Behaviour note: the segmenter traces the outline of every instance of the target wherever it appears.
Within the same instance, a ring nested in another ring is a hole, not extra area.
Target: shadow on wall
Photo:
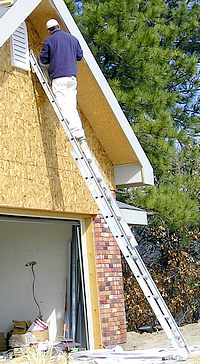
[[[51,119],[50,105],[46,102],[44,94],[40,84],[36,80],[36,76],[32,73],[32,79],[37,109],[39,124],[40,122],[40,127],[45,157],[46,165],[48,176],[49,184],[52,198],[53,208],[58,209],[62,211],[64,210],[64,203],[62,189],[59,172],[58,159],[56,143],[56,121]],[[49,118],[47,117],[49,113]]]

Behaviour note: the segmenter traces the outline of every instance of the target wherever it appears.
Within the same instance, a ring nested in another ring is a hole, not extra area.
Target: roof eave
[[[145,226],[148,225],[147,218],[147,212],[144,210],[134,207],[130,205],[125,204],[118,201],[116,201],[119,208],[127,224],[132,225],[141,225]]]
[[[42,0],[33,0],[29,1],[25,0],[17,0],[0,19],[0,47],[6,42],[18,27],[30,14]],[[9,23],[9,28],[8,26]]]

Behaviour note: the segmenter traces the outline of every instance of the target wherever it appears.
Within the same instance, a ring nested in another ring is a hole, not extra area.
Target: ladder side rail
[[[171,332],[169,332],[169,325],[172,325],[175,332],[177,332],[177,328],[173,321],[174,320],[170,320],[171,314],[166,304],[152,278],[140,256],[136,249],[134,253],[129,251],[130,255],[134,255],[132,257],[135,261],[136,255],[138,260],[134,263],[127,258],[129,266],[135,264],[134,269],[134,273],[138,275],[136,278],[149,302],[153,310],[153,311],[157,313],[157,317],[162,327],[165,326],[165,330],[168,331],[168,337],[172,340]],[[124,248],[124,242],[121,242],[121,239],[115,236],[119,246],[125,257],[127,256],[128,250]],[[142,274],[146,274],[148,278],[145,283],[141,278]],[[152,296],[158,296],[157,300],[155,305],[155,300],[152,300]],[[136,273],[136,264],[140,271],[141,272]],[[166,317],[166,320],[163,320],[162,314]],[[102,207],[100,202],[100,209],[102,212]],[[111,197],[112,201],[114,198],[112,195]],[[185,346],[186,343],[182,342],[183,345]],[[140,265],[138,264],[140,261]],[[130,250],[130,245],[129,248]]]
[[[149,273],[134,245],[130,244],[130,239],[126,239],[126,230],[124,235],[124,229],[120,222],[117,219],[113,221],[113,215],[119,215],[120,212],[115,200],[105,182],[103,177],[101,175],[101,183],[97,177],[96,179],[96,173],[99,177],[100,172],[93,161],[93,157],[91,157],[92,162],[92,166],[85,159],[79,146],[72,133],[57,104],[53,94],[40,68],[37,63],[33,53],[30,56],[31,63],[34,69],[37,68],[37,75],[63,127],[75,150],[75,159],[80,168],[80,170],[87,183],[90,188],[93,197],[96,196],[97,204],[104,213],[109,215],[107,217],[107,224],[112,227],[114,222],[116,226],[114,231],[118,230],[124,236],[117,237],[117,241],[121,250],[125,256],[130,267],[141,287],[147,299],[149,298],[149,302],[155,313],[157,312],[157,317],[163,328],[165,327],[165,331],[168,337],[171,341],[175,340],[174,346],[178,346],[175,337],[179,337],[179,344],[182,337],[182,335],[167,306]],[[183,339],[180,345],[188,351],[187,345]],[[170,323],[165,317],[165,311],[169,313]],[[145,281],[142,275],[146,272],[147,278]],[[155,292],[158,296],[157,301],[153,296]],[[178,336],[174,335],[173,331],[177,332]],[[86,169],[87,173],[83,173],[84,169]],[[130,231],[132,236],[134,237],[131,230]],[[125,221],[125,226],[127,225]],[[161,317],[161,322],[159,319]]]
[[[170,320],[171,314],[164,300],[157,287],[148,270],[136,249],[133,250],[135,250],[134,254],[129,250],[129,252],[134,260],[135,260],[137,256],[137,263],[134,262],[135,266],[137,264],[141,272],[141,275],[144,274],[148,277],[146,282],[145,282],[148,286],[149,290],[145,293],[150,294],[158,296],[156,306],[158,306],[161,311],[160,312],[164,314],[167,318],[168,323],[169,325],[169,319],[172,326],[173,325],[174,326],[174,330],[177,331],[177,327],[176,323],[174,323],[172,319]],[[112,194],[105,183],[104,184],[103,188],[106,188],[106,194],[105,198],[107,198],[108,191],[109,193],[109,199],[111,199],[111,208],[116,209],[118,214],[119,209],[116,203],[116,201]],[[120,245],[120,250],[123,251],[125,256],[127,256],[127,248],[125,252],[124,250],[123,241],[121,245],[121,239],[115,236],[116,240],[118,240],[118,244]],[[99,176],[101,174],[96,165],[95,165],[95,169],[92,164],[92,169],[91,173],[96,170],[95,174]],[[102,185],[102,180],[104,183],[104,178],[101,176],[101,182],[98,181],[96,182],[100,184],[99,188],[102,188],[101,183]],[[102,210],[101,202],[99,205],[101,212]],[[128,244],[129,248],[133,248],[132,244],[130,247],[128,240]],[[131,262],[127,261],[130,267]],[[151,304],[152,300],[150,297],[150,302]],[[132,231],[130,230],[130,231],[132,235]],[[88,156],[88,152],[87,150],[87,154]],[[87,149],[89,149],[88,146]],[[90,164],[89,167],[91,167]],[[144,286],[143,283],[142,286]],[[92,155],[91,158],[92,160]],[[94,162],[92,163],[95,164]]]
[[[140,267],[134,263],[133,259],[128,259],[133,256],[133,251],[130,251],[130,245],[129,247],[129,251],[123,241],[119,238],[118,240],[118,244],[120,248],[120,249],[125,257],[139,284],[152,308],[155,313],[158,320],[165,331],[168,338],[172,341],[173,337],[170,327],[166,319],[164,319],[164,314],[167,315],[163,311],[158,304],[154,298],[152,301],[152,296],[153,294],[148,284],[147,283],[143,278],[144,273]],[[81,164],[85,161],[79,158],[78,162],[80,170],[82,173],[83,177],[87,176],[87,173],[85,171],[84,165]],[[102,204],[105,200],[103,199],[98,200],[100,201],[98,205],[100,208],[101,211],[102,209]],[[89,183],[88,187],[90,188],[91,192],[93,192],[93,183]],[[176,341],[175,341],[173,345],[177,348],[178,347]],[[149,272],[145,268],[145,272],[149,277]],[[159,291],[155,290],[157,294],[160,294]],[[141,259],[138,253],[137,253],[137,257]],[[135,256],[134,254],[134,260],[135,258],[136,254]],[[134,250],[137,252],[136,249]]]
[[[139,254],[135,248],[135,253],[128,251],[125,247],[121,237],[115,236],[119,246],[137,280],[146,297],[156,316],[161,325],[165,331],[167,336],[171,342],[174,341],[173,346],[177,348],[178,346],[172,334],[172,329],[176,332],[178,332],[175,321],[172,321],[174,327],[172,328],[170,325],[170,323],[166,317],[170,317],[171,314],[165,302],[161,297],[160,293],[158,289],[150,275]],[[100,199],[96,201],[102,213],[103,206],[103,202],[105,202],[105,199]],[[134,262],[136,255],[139,260],[141,264],[138,267]],[[179,334],[180,342],[182,347],[186,347],[187,344],[182,340]],[[153,299],[152,295],[159,295],[160,299],[160,302]],[[145,273],[147,276],[147,280],[142,279],[142,275]],[[126,259],[128,253],[131,258],[133,254],[133,259]],[[110,227],[112,229],[112,223]],[[129,248],[133,248],[131,245]],[[83,170],[80,168],[81,172]],[[127,242],[124,243],[127,244]]]
[[[159,301],[157,297],[162,298],[158,289],[156,285],[149,285],[147,280],[153,281],[146,267],[144,272],[138,264],[138,260],[143,262],[136,248],[132,248],[136,251],[133,259],[131,256],[132,252],[129,251],[119,239],[118,244],[127,262],[133,273],[143,292],[154,312],[157,318],[167,335],[171,342],[172,339],[172,333],[170,328],[173,324],[174,333],[179,333],[179,329],[176,324],[173,323],[173,318],[169,322],[169,318],[172,317],[170,312],[164,300]],[[187,344],[182,336],[178,335],[180,339],[182,347],[187,347]],[[148,278],[143,278],[146,272]],[[137,255],[139,259],[135,260],[135,255]],[[156,296],[156,298],[153,297]]]
[[[157,318],[158,321],[165,332],[168,338],[173,344],[173,346],[178,350],[179,346],[174,336],[175,336],[173,332],[170,324],[166,318],[165,319],[165,314],[162,309],[158,304],[156,299],[154,298],[153,297],[153,293],[148,286],[139,271],[139,269],[137,273],[137,266],[133,267],[134,263],[127,260],[127,262],[131,268],[132,272],[134,270],[135,274],[135,278],[137,281],[147,300]],[[183,342],[181,344],[180,340],[179,342],[183,348],[185,346]]]
[[[133,273],[147,299],[155,314],[158,320],[166,333],[167,336],[171,342],[174,341],[173,346],[178,348],[178,344],[174,338],[172,330],[169,320],[165,317],[170,317],[171,314],[168,308],[163,299],[161,301],[161,305],[152,297],[156,295],[162,298],[158,289],[150,275],[139,254],[134,247],[134,254],[130,249],[131,247],[133,251],[133,247],[129,245],[129,251],[127,248],[127,242],[122,241],[122,238],[115,236],[119,246]],[[105,201],[103,198],[98,201],[97,199],[97,204],[102,212],[102,205]],[[179,334],[179,341],[182,347],[185,347],[187,344],[181,338]],[[81,164],[79,159],[79,166],[84,178],[85,173],[83,172],[84,168]],[[174,327],[174,331],[178,332],[177,328],[175,323]],[[143,279],[142,275],[147,275],[147,279]],[[137,266],[137,259],[141,264]],[[136,264],[134,261],[137,256]],[[94,184],[91,183],[89,187],[90,187]],[[91,180],[94,181],[94,179]]]
[[[146,267],[145,271],[149,274],[145,277],[144,272],[141,267],[138,263],[141,259],[140,255],[138,259],[134,261],[125,255],[124,255],[127,262],[131,270],[135,272],[135,278],[139,284],[143,292],[154,312],[158,320],[163,328],[165,328],[165,331],[168,337],[171,341],[171,332],[169,332],[169,328],[171,328],[177,338],[179,338],[179,342],[181,346],[187,348],[187,344],[178,327],[173,317],[153,280]],[[143,274],[144,276],[145,278],[143,278]]]
[[[147,281],[148,285],[153,294],[155,294],[158,296],[157,299],[156,299],[160,306],[167,312],[168,316],[171,316],[171,313],[165,301],[160,293],[160,292],[152,277],[138,252],[134,247],[135,253],[138,257],[136,263],[141,272],[145,272],[143,273],[147,275]]]
[[[132,256],[132,259],[128,259],[128,263],[137,280],[145,295],[148,301],[156,315],[158,320],[165,331],[170,341],[174,341],[173,346],[177,348],[178,346],[174,338],[172,328],[170,325],[169,319],[164,318],[164,316],[168,317],[172,316],[164,300],[160,299],[161,306],[155,299],[152,299],[152,296],[156,294],[161,298],[162,298],[158,289],[150,275],[139,254],[136,249],[132,245],[131,247],[128,240],[127,246],[129,246],[129,250],[124,247],[124,243],[120,238],[115,236],[121,251],[122,251],[125,258],[128,254]],[[103,206],[103,202],[105,202],[106,196],[103,198],[96,201],[102,213]],[[179,340],[182,347],[187,348],[187,345],[183,338],[178,334]],[[140,277],[144,272],[147,274],[150,285]],[[136,267],[136,265],[133,267],[134,262],[131,260],[136,260],[136,256],[140,261],[141,265]],[[173,330],[174,328],[175,333],[179,333],[179,330],[174,320]],[[85,170],[79,166],[81,171]],[[130,249],[134,249],[134,255],[132,250],[131,252]],[[95,178],[91,180],[95,182]],[[107,220],[107,222],[110,228],[110,225]],[[172,323],[173,323],[173,318],[171,319]],[[111,198],[114,199],[113,195]],[[144,270],[142,274],[141,272]]]

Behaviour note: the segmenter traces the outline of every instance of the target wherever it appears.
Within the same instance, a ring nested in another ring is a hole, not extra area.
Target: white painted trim
[[[88,328],[89,344],[89,349],[91,350],[95,350],[94,341],[93,323],[92,312],[91,298],[90,287],[89,275],[88,262],[88,257],[86,240],[85,229],[85,224],[84,220],[79,220],[81,225],[81,240],[82,246],[83,266],[83,270],[85,287],[86,297],[87,317]]]
[[[51,219],[60,221],[61,223],[65,223],[65,219],[67,223],[67,221],[71,221],[71,223],[77,221],[80,223],[81,227],[81,231],[83,232],[83,236],[81,236],[81,239],[84,239],[84,244],[86,244],[86,241],[84,235],[85,233],[84,221],[83,219],[83,223],[81,219],[71,218],[52,216],[44,215],[36,215],[32,214],[28,215],[24,214],[18,214],[0,212],[0,217],[0,221],[6,221],[6,216],[10,217],[16,217],[15,221],[21,221],[17,219],[23,218],[36,219],[38,218],[42,220],[43,219],[47,221],[47,220],[51,220]],[[127,216],[128,217],[123,216],[128,224],[137,225],[138,225],[138,222],[142,215],[140,214],[141,212],[146,214],[147,215],[146,211],[140,209],[136,210],[130,209],[131,213],[127,215],[125,211],[126,210],[130,211],[129,210],[129,209],[120,208],[120,210],[123,214]],[[141,221],[141,225],[146,221],[146,217],[142,220]],[[133,210],[134,212],[133,216],[132,214]],[[5,216],[5,218],[1,217],[1,216]],[[26,223],[25,219],[23,222]],[[40,221],[36,222],[39,223],[39,222]],[[145,223],[143,224],[146,225]]]
[[[1,211],[0,212],[0,216],[2,216],[2,215],[10,217],[15,216],[21,218],[19,217],[30,218],[38,218],[45,219],[64,220],[79,221],[79,222],[81,221],[80,218],[65,217],[59,216],[55,216],[43,215],[35,214],[31,212],[30,213],[30,214],[21,213],[5,212],[3,210]]]
[[[141,165],[137,164],[126,164],[124,165],[120,165],[114,166],[114,173],[116,186],[125,187],[137,185],[141,185],[143,181],[142,170],[142,169]]]
[[[137,138],[123,112],[113,92],[103,74],[87,44],[77,26],[73,18],[63,0],[52,0],[60,16],[63,20],[70,32],[72,34],[78,39],[80,43],[84,53],[84,58],[92,73],[96,79],[100,87],[114,114],[122,128],[136,155],[143,168],[143,184],[154,185],[153,171],[152,167]]]
[[[127,223],[127,224],[132,225],[147,225],[147,215],[146,211],[140,210],[128,209],[124,208],[120,208],[120,210],[124,218]]]
[[[42,0],[17,0],[7,11],[0,19],[0,47],[8,40],[13,33],[19,26],[22,22],[23,23],[30,14]]]

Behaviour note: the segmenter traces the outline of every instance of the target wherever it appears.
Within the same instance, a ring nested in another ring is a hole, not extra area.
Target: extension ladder
[[[159,291],[153,280],[136,248],[138,245],[130,228],[123,217],[115,199],[105,181],[95,161],[85,140],[79,141],[75,138],[66,121],[63,116],[49,85],[47,80],[42,71],[32,50],[30,53],[30,62],[59,120],[71,144],[72,148],[71,153],[81,173],[107,224],[119,246],[120,249],[142,290],[157,318],[161,326],[165,332],[172,345],[180,356],[182,351],[190,353],[188,346],[182,334]]]

